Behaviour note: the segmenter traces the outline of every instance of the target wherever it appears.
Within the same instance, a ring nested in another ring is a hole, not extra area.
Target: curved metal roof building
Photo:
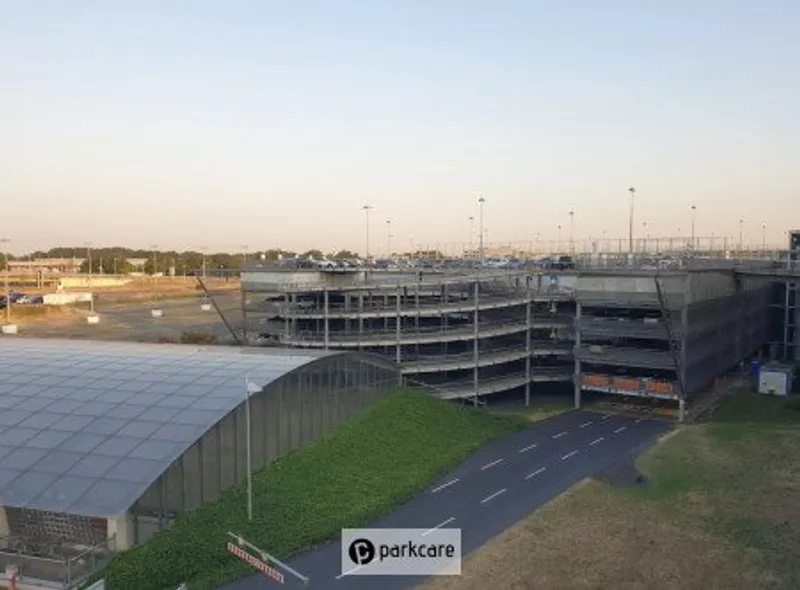
[[[182,512],[216,498],[222,490],[242,480],[246,473],[244,411],[247,378],[262,389],[251,397],[252,463],[255,470],[298,446],[318,438],[398,384],[400,374],[393,363],[375,355],[288,350],[50,340],[0,339],[0,506],[5,507],[0,519],[0,536],[54,536],[65,542],[83,535],[74,526],[84,520],[111,519],[119,547],[142,541]],[[69,515],[68,526],[55,524],[54,514]]]

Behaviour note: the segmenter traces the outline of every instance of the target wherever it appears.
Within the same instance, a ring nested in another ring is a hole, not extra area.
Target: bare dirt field
[[[184,334],[215,336],[218,342],[226,342],[232,337],[214,306],[208,312],[200,308],[205,294],[192,279],[160,279],[155,285],[150,278],[115,287],[100,287],[92,290],[96,293],[95,313],[100,316],[100,323],[95,325],[86,323],[91,311],[88,303],[65,306],[15,306],[12,310],[12,320],[19,325],[19,337],[62,338],[156,342],[179,341]],[[208,280],[207,284],[212,300],[235,330],[241,330],[242,322],[238,281]],[[153,317],[150,311],[154,308],[162,309],[162,317]],[[82,289],[71,289],[78,293]]]
[[[800,583],[800,475],[800,462],[795,451],[800,443],[800,412],[786,409],[782,400],[741,394],[725,402],[713,423],[685,427],[640,458],[636,465],[652,482],[648,489],[619,488],[593,479],[582,483],[499,536],[465,560],[461,577],[435,579],[419,588],[426,590],[483,590],[491,587],[505,590],[632,589],[797,589]]]

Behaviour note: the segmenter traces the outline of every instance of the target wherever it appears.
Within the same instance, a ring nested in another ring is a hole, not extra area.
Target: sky
[[[571,216],[574,239],[628,236],[630,185],[635,187],[635,235],[689,236],[693,204],[696,236],[738,236],[741,224],[746,242],[760,243],[764,224],[768,241],[783,246],[787,230],[800,227],[800,4],[794,0],[671,0],[665,3],[636,0],[262,0],[212,1],[0,0],[0,233],[13,253],[67,243],[226,250],[366,248],[368,225],[372,252],[392,249],[477,242],[481,196],[486,242],[526,243],[567,238]]]

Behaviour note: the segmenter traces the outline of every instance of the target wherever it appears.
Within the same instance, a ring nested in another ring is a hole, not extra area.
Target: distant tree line
[[[5,255],[0,258],[0,270],[5,269],[6,260],[43,259],[83,259],[79,272],[89,273],[89,256],[91,252],[91,270],[93,274],[127,274],[133,272],[142,272],[148,274],[161,273],[168,274],[172,268],[177,275],[190,275],[203,269],[203,253],[195,251],[158,251],[120,247],[107,247],[91,248],[81,247],[57,247],[46,250],[38,250],[22,256]],[[359,257],[358,253],[345,249],[326,254],[318,249],[296,252],[280,249],[269,249],[264,251],[249,253],[207,253],[205,257],[207,272],[240,270],[245,260],[261,260],[274,261],[298,257],[303,258],[355,259]],[[442,258],[442,253],[430,251],[419,251],[412,255],[422,258]],[[142,267],[134,267],[129,260],[147,260]]]

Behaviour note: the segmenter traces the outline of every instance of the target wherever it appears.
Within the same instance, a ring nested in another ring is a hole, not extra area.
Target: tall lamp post
[[[696,213],[696,205],[692,204],[691,207],[691,248],[693,251],[696,250],[695,223]]]
[[[362,209],[365,213],[365,232],[366,242],[365,246],[366,250],[365,258],[367,262],[370,260],[370,211],[374,208],[370,205],[363,205]]]
[[[468,234],[469,253],[470,257],[474,256],[473,249],[474,251],[473,235],[474,237],[474,216],[469,216],[469,236]]]
[[[88,275],[87,286],[89,290],[90,300],[90,315],[94,315],[94,295],[92,292],[93,264],[92,257],[92,251],[91,244],[89,241],[86,245],[87,251],[87,271]]]
[[[575,251],[574,244],[574,217],[575,213],[574,210],[570,210],[569,213],[570,220],[569,235],[569,241],[570,255],[574,255]]]
[[[631,186],[628,188],[630,195],[629,222],[629,254],[633,256],[634,250],[633,238],[634,228],[634,211],[635,195],[636,191],[635,187]]]
[[[766,223],[762,223],[762,251],[766,253]]]
[[[480,263],[482,267],[485,261],[484,238],[484,207],[485,199],[482,195],[478,200],[479,206],[479,253]]]
[[[561,247],[562,243],[561,234],[562,227],[560,223],[557,227],[557,254],[561,252]]]
[[[387,237],[387,259],[392,259],[392,254],[391,241],[392,239],[391,220],[387,219],[386,221]]]
[[[10,272],[9,255],[5,248],[3,248],[4,274],[5,307],[5,314],[6,324],[10,326],[11,325],[11,311],[10,288]],[[10,243],[10,240],[6,238],[0,238],[0,244],[6,244]]]

